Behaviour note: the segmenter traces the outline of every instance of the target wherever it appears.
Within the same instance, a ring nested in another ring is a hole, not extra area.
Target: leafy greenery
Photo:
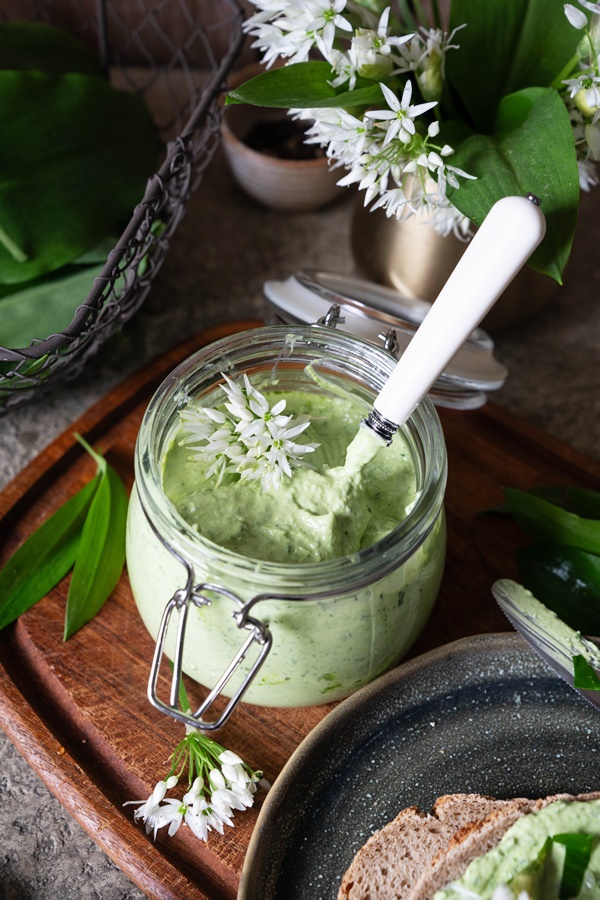
[[[600,556],[569,546],[552,542],[541,542],[521,549],[516,553],[520,578],[525,586],[538,598],[542,598],[547,606],[551,601],[551,607],[557,615],[571,627],[586,634],[600,635]]]
[[[452,0],[449,26],[451,30],[467,23],[455,36],[460,51],[448,54],[446,61],[447,82],[455,97],[459,98],[467,113],[466,124],[482,134],[493,133],[498,112],[504,97],[529,87],[550,87],[575,57],[581,34],[566,22],[563,3],[556,0],[496,0],[492,3],[484,3],[473,0]],[[550,132],[551,127],[548,121],[543,132]]]
[[[37,280],[29,287],[29,283],[20,290],[10,292],[0,302],[0,345],[10,348],[24,348],[35,338],[44,339],[53,334],[59,333],[71,322],[74,312],[84,301],[92,287],[94,278],[101,274],[104,264],[99,265],[79,267],[72,266],[66,267],[57,275]]]
[[[517,560],[520,581],[539,600],[574,630],[589,635],[600,636],[600,492],[572,487],[547,486],[529,492],[505,488],[506,509],[515,517],[534,540],[534,544],[518,549]],[[594,670],[581,658],[575,665],[575,686],[591,688],[594,681],[600,683]]]
[[[112,592],[121,574],[125,559],[125,527],[127,511],[127,494],[120,476],[77,434],[78,440],[97,462],[96,476],[37,528],[7,562],[0,572],[0,628],[7,626],[45,596],[73,569],[66,607],[64,635],[65,641],[96,615]]]
[[[146,181],[155,169],[161,147],[150,114],[139,96],[113,88],[106,80],[95,55],[76,37],[44,23],[8,21],[0,23],[0,118],[3,123],[3,141],[0,156],[0,345],[16,349],[63,330],[86,298],[117,240],[111,236],[127,219],[143,195]],[[1,372],[12,371],[12,363],[0,363]]]
[[[491,134],[471,132],[457,146],[452,163],[477,176],[476,180],[465,180],[458,189],[448,186],[448,198],[478,226],[483,221],[490,205],[507,195],[526,195],[529,191],[541,198],[547,226],[545,239],[531,257],[529,264],[559,281],[569,256],[577,219],[579,195],[579,178],[572,130],[567,110],[556,90],[534,86],[502,98]],[[547,143],[544,134],[552,122],[552,139]]]
[[[508,508],[534,538],[551,541],[600,555],[600,520],[588,519],[571,512],[532,493],[513,489],[504,489]]]
[[[574,681],[574,686],[581,689],[597,691],[600,690],[600,678],[596,672],[584,656],[578,654],[573,657]]]
[[[579,833],[565,833],[553,835],[547,838],[535,859],[528,864],[509,881],[508,886],[516,895],[525,892],[528,896],[542,897],[547,870],[555,875],[555,865],[551,853],[552,843],[561,844],[565,849],[564,861],[558,895],[561,900],[569,900],[578,896],[582,886],[586,870],[589,864],[593,845],[593,836]]]
[[[81,41],[63,30],[38,22],[10,20],[0,23],[0,70],[41,70],[50,75],[58,75],[70,72],[78,72],[90,75],[102,76],[102,71],[98,60],[94,55]]]
[[[477,178],[471,181],[461,179],[459,188],[448,184],[447,199],[476,225],[480,225],[494,203],[504,195],[533,193],[541,198],[548,226],[545,239],[530,260],[530,265],[560,282],[570,251],[577,220],[580,187],[574,136],[567,109],[557,88],[565,89],[561,83],[576,67],[582,33],[566,22],[563,0],[495,0],[486,4],[478,0],[451,0],[449,30],[465,25],[452,40],[460,49],[449,50],[445,58],[445,75],[435,114],[441,125],[440,138],[456,150],[449,162]],[[230,92],[226,102],[298,108],[346,107],[360,117],[370,106],[385,106],[375,92],[375,83],[383,82],[400,97],[408,75],[376,72],[371,80],[361,76],[352,92],[344,85],[333,89],[331,68],[327,62],[300,62],[268,71]],[[426,77],[410,79],[414,81],[412,104],[431,99]],[[409,4],[400,4],[407,14],[406,31],[415,26]],[[382,4],[367,1],[360,6],[380,11]],[[427,75],[435,81],[440,72]]]
[[[5,627],[47,594],[68,572],[74,564],[79,546],[82,527],[100,479],[99,474],[45,521],[15,553],[0,572],[0,628]]]
[[[141,198],[146,180],[157,160],[157,145],[152,122],[144,104],[135,95],[115,90],[101,78],[77,73],[50,76],[43,72],[31,71],[0,71],[0,119],[3,123],[3,151],[0,160],[0,216],[3,232],[24,255],[24,259],[0,239],[0,282],[11,284],[27,281],[65,265],[89,249],[113,228],[115,223],[129,214]]]

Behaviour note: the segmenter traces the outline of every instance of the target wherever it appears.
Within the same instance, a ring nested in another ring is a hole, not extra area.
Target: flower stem
[[[2,245],[16,262],[22,263],[27,261],[29,257],[27,255],[7,233],[0,225],[0,245]]]
[[[600,69],[598,57],[595,51],[593,40],[590,27],[586,28],[586,34],[590,47],[591,52],[590,57],[593,65],[589,65],[591,70],[592,66],[595,71],[596,75],[600,75]]]

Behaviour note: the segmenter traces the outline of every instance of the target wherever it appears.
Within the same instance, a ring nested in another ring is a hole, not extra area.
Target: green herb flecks
[[[127,508],[127,496],[125,488],[117,473],[77,434],[77,438],[98,464],[96,476],[44,522],[19,548],[0,571],[0,628],[7,626],[45,596],[73,569],[66,610],[64,636],[65,641],[95,616],[114,589],[123,568],[125,557],[125,527]]]

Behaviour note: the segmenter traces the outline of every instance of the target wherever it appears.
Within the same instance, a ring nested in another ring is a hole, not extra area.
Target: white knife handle
[[[465,251],[374,403],[374,408],[381,417],[398,426],[404,423],[458,350],[480,322],[544,237],[545,219],[536,199],[510,195],[495,203]]]

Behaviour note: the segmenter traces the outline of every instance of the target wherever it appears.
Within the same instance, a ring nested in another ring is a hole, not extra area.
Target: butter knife
[[[600,708],[600,691],[581,689],[574,686],[573,656],[580,655],[600,674],[600,650],[596,645],[566,624],[554,613],[522,586],[512,580],[504,579],[493,583],[492,593],[500,607],[514,627],[541,658],[548,665],[582,696],[596,707]]]

